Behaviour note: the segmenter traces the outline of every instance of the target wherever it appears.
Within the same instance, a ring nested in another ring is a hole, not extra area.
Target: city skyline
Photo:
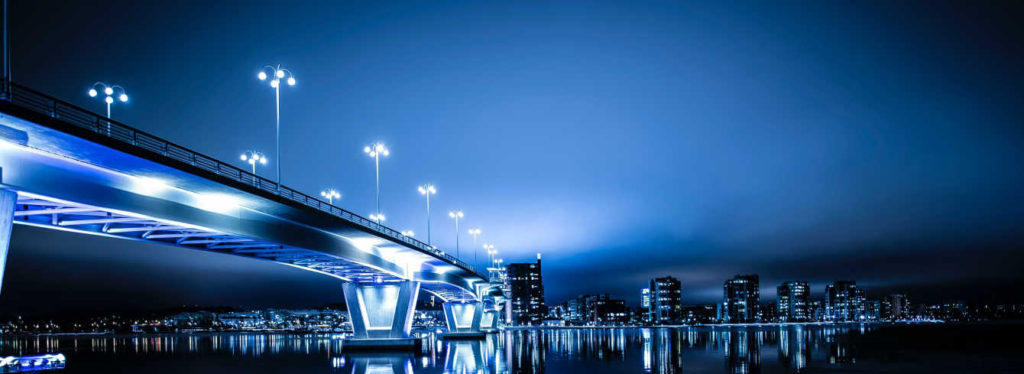
[[[438,186],[432,236],[443,249],[457,248],[446,212],[463,208],[466,228],[482,227],[481,243],[493,243],[508,263],[528,261],[538,252],[544,253],[547,300],[566,300],[584,292],[608,293],[636,304],[638,291],[651,278],[668,275],[681,279],[684,304],[719,300],[723,281],[736,274],[760,274],[764,299],[775,297],[775,286],[786,280],[808,281],[813,296],[834,280],[856,279],[871,291],[907,293],[929,301],[944,293],[983,298],[1001,295],[1019,299],[1020,235],[1015,228],[1024,216],[1019,127],[1021,74],[1005,66],[1020,66],[1021,46],[1016,43],[985,55],[1004,29],[1019,30],[991,9],[972,10],[995,18],[984,28],[944,7],[817,4],[777,9],[762,19],[758,7],[726,16],[714,5],[660,5],[638,10],[603,3],[585,17],[555,6],[504,5],[500,23],[494,9],[351,4],[283,7],[261,2],[241,11],[230,5],[187,3],[156,20],[158,4],[114,2],[109,5],[61,4],[52,16],[45,2],[12,2],[11,27],[14,79],[99,113],[106,108],[85,92],[96,79],[126,87],[132,100],[114,104],[112,117],[227,161],[252,148],[269,155],[268,177],[280,164],[283,182],[313,195],[329,186],[340,191],[338,205],[364,215],[385,212],[388,226],[426,236],[423,201],[416,187],[430,182]],[[53,232],[16,226],[4,286],[4,311],[54,308],[29,302],[43,292],[68,300],[117,306],[204,304],[306,306],[342,300],[341,287],[334,280],[275,265],[180,249]],[[283,63],[300,78],[294,89],[282,93],[282,158],[274,154],[272,91],[255,78],[260,65]],[[957,27],[925,17],[912,19],[881,45],[858,24],[883,13],[880,21],[924,11]],[[373,166],[361,149],[375,141],[387,143],[393,154],[382,164],[381,211],[375,207]],[[342,25],[343,33],[311,32],[315,25]],[[800,62],[811,55],[835,62],[828,67]],[[462,259],[472,259],[468,234],[462,232]],[[122,22],[91,25],[99,12]],[[31,24],[44,11],[52,23]],[[323,45],[315,49],[301,43],[310,37]],[[75,58],[53,59],[53,48]],[[123,35],[114,43],[96,35]],[[236,28],[218,27],[226,16]]]

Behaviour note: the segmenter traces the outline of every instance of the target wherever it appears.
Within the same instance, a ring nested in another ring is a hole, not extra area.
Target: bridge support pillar
[[[498,332],[498,327],[499,311],[495,310],[485,310],[483,314],[480,327],[483,332],[489,333]]]
[[[484,314],[484,307],[483,302],[446,302],[443,304],[448,332],[442,336],[446,339],[477,339],[484,338],[485,334],[481,328]]]
[[[14,191],[0,189],[0,288],[2,288],[4,272],[8,255],[9,246],[12,233],[12,229],[14,216],[14,211],[17,195]]]
[[[404,281],[399,283],[367,284],[343,283],[343,291],[354,333],[352,337],[344,341],[342,349],[348,351],[370,351],[419,350],[422,340],[413,338],[410,334],[420,283],[412,281]]]

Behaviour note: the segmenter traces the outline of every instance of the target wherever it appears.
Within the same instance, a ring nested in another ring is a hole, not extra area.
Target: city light
[[[266,165],[268,161],[267,157],[263,153],[256,151],[247,151],[240,155],[240,160],[249,164],[253,175],[257,175],[256,169],[258,165]]]
[[[329,204],[333,205],[333,200],[341,198],[341,194],[337,191],[334,189],[328,189],[320,192],[320,195],[325,198],[328,199]]]
[[[128,102],[128,96],[125,89],[121,86],[117,85],[109,85],[103,82],[95,82],[89,89],[87,92],[89,97],[96,97],[100,94],[97,88],[101,89],[105,96],[103,100],[106,104],[106,117],[111,119],[111,106],[115,101],[114,97],[116,92],[120,92],[115,96],[122,102]],[[109,131],[109,123],[108,125],[108,133]]]
[[[409,237],[414,237],[415,234],[414,231],[410,230],[404,230],[400,232],[403,235]]]
[[[374,221],[378,224],[380,224],[380,222],[386,221],[386,216],[383,214],[377,213],[375,214],[371,214],[370,213],[369,218]]]
[[[289,85],[295,85],[295,80],[291,71],[282,67],[279,63],[277,66],[267,65],[263,67],[257,76],[260,81],[265,81],[268,77],[267,72],[271,72],[277,78],[270,81],[270,86],[274,88],[275,96],[275,136],[277,164],[276,182],[278,191],[280,190],[281,182],[281,173],[282,157],[280,145],[281,132],[280,109],[280,88],[279,79],[287,76]]]

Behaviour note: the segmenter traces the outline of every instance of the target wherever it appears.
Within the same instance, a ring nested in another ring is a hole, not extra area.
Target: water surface
[[[482,341],[446,341],[430,337],[425,340],[423,352],[416,354],[343,354],[343,337],[339,334],[212,333],[204,334],[65,336],[7,336],[0,339],[0,355],[22,355],[46,352],[63,352],[67,357],[66,373],[108,372],[191,373],[516,373],[771,373],[886,372],[898,373],[971,372],[1014,373],[1024,368],[1021,339],[1024,325],[851,325],[827,325],[726,327],[516,330],[495,334]]]

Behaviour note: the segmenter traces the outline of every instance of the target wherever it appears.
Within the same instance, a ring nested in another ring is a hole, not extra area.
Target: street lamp
[[[241,160],[251,165],[252,174],[256,176],[256,170],[257,164],[262,165],[266,165],[268,161],[267,157],[263,153],[255,151],[247,151],[240,156]]]
[[[328,199],[329,203],[329,204],[333,205],[333,199],[337,198],[341,198],[341,194],[337,191],[334,189],[329,189],[321,191],[321,196]]]
[[[115,96],[119,102],[127,102],[128,98],[126,91],[122,86],[116,85],[111,85],[101,82],[95,82],[88,91],[88,95],[91,97],[98,97],[101,92],[104,96],[104,102],[106,103],[107,115],[107,119],[111,118],[111,106],[115,101]]]
[[[401,233],[403,236],[412,237],[414,237],[414,231],[410,230],[405,230],[401,231]]]
[[[428,246],[431,242],[430,214],[430,196],[437,192],[435,187],[431,184],[426,184],[418,187],[419,193],[426,196],[427,227],[427,234],[428,232],[427,241]]]
[[[491,276],[491,272],[494,267],[494,255],[498,252],[493,248],[495,248],[493,244],[485,244],[481,245],[486,251],[489,257],[490,265],[487,267],[489,275],[489,279]]]
[[[473,228],[468,230],[468,232],[473,238],[474,260],[473,265],[474,267],[478,265],[478,257],[477,252],[478,254],[476,243],[477,245],[477,237],[480,233],[481,235],[481,230],[478,228]]]
[[[459,258],[460,249],[459,246],[459,219],[464,217],[463,211],[459,210],[457,211],[449,211],[449,217],[455,220],[455,224],[456,240],[457,248],[457,252],[456,257]]]
[[[495,248],[493,244],[486,244],[486,243],[482,245],[485,250],[486,250],[488,255],[489,255],[489,259],[493,265],[494,259],[494,255],[498,253],[497,252],[494,248]]]
[[[275,66],[267,65],[261,68],[257,76],[260,81],[265,81],[269,78],[273,78],[269,82],[270,86],[275,89],[276,137],[276,153],[278,158],[277,169],[277,190],[280,191],[281,179],[281,171],[282,157],[280,149],[280,79],[286,79],[286,83],[290,86],[294,86],[296,82],[294,76],[290,70],[282,68],[280,64]]]
[[[380,158],[388,156],[390,152],[383,143],[377,142],[377,143],[364,147],[364,153],[375,159],[376,181],[376,211],[379,216],[381,211],[380,200]]]

